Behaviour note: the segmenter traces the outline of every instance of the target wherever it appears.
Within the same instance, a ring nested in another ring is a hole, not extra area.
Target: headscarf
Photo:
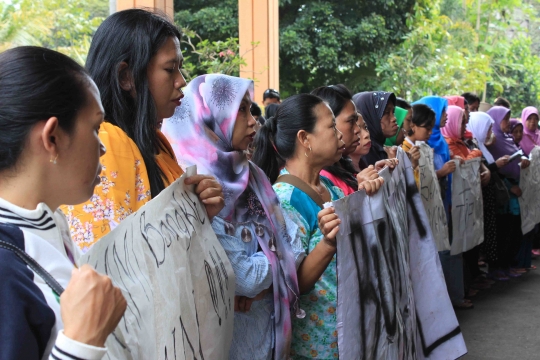
[[[450,161],[450,153],[449,148],[447,143],[444,139],[441,133],[440,124],[442,113],[447,110],[448,105],[448,101],[442,97],[434,96],[427,96],[412,104],[424,104],[429,106],[435,112],[436,116],[436,121],[430,138],[427,143],[434,149],[434,153],[439,155],[443,158],[444,162]]]
[[[444,163],[448,162],[450,159],[450,152],[449,147],[441,132],[440,124],[443,112],[445,112],[448,106],[448,101],[442,97],[434,96],[426,96],[412,104],[424,104],[429,106],[436,114],[436,121],[432,131],[432,135],[428,141],[429,146],[434,149],[434,153],[441,157]],[[447,175],[448,184],[446,188],[445,196],[443,200],[446,208],[450,206],[451,200],[451,192],[452,174]]]
[[[523,128],[524,128],[523,124],[520,120],[515,118],[511,118],[510,121],[510,131],[513,138],[513,133],[514,129],[518,126],[520,126]],[[521,148],[521,146],[518,142],[517,144],[514,137],[514,142],[518,148]]]
[[[487,135],[490,127],[494,125],[494,121],[487,113],[478,111],[471,113],[469,123],[467,126],[469,130],[477,140],[479,148],[482,152],[482,154],[488,163],[489,164],[493,163],[495,160],[485,145],[487,139]]]
[[[175,114],[163,123],[163,131],[170,140],[175,153],[189,164],[196,164],[200,173],[213,174],[222,184],[225,197],[225,206],[218,216],[232,223],[240,223],[253,222],[254,215],[249,213],[251,198],[242,195],[249,186],[264,209],[263,221],[255,224],[256,231],[252,236],[257,239],[261,248],[271,265],[273,280],[275,335],[274,359],[282,359],[288,356],[292,331],[291,316],[291,308],[296,306],[299,293],[294,256],[290,244],[290,239],[278,199],[264,172],[248,160],[243,151],[234,150],[232,146],[233,129],[240,104],[247,91],[253,96],[253,81],[224,75],[214,74],[199,76],[190,82],[184,92],[185,96],[182,105],[176,109]]]
[[[448,100],[448,105],[454,105],[459,107],[464,110],[465,110],[465,104],[466,100],[464,97],[460,96],[445,96],[444,98]],[[466,130],[464,135],[463,136],[464,139],[471,139],[473,138],[472,133],[471,133],[467,130]]]
[[[534,131],[530,131],[525,124],[530,115],[536,114],[538,117],[538,110],[534,107],[530,106],[523,109],[521,117],[522,122],[523,126],[523,137],[520,144],[527,157],[535,146],[540,146],[540,131],[538,128]]]
[[[495,106],[487,111],[487,114],[491,116],[494,121],[493,128],[493,132],[497,140],[491,145],[487,147],[494,159],[498,159],[503,156],[513,154],[519,150],[515,144],[513,139],[510,135],[503,132],[500,127],[502,121],[510,111],[510,109],[500,106]],[[517,161],[512,161],[505,166],[500,168],[499,172],[504,175],[519,181],[520,175],[520,169]]]
[[[381,91],[369,91],[355,94],[352,99],[361,115],[362,115],[370,133],[372,144],[369,153],[362,157],[362,161],[368,165],[373,165],[380,160],[387,159],[388,155],[384,149],[384,144],[386,139],[382,131],[381,122],[384,112],[389,101],[395,104],[397,99],[393,93]]]
[[[457,106],[464,110],[465,108],[465,98],[461,96],[445,96],[444,98],[448,100],[448,104],[449,106],[452,105]]]
[[[443,136],[454,140],[462,140],[462,136],[461,132],[463,121],[463,116],[464,112],[459,106],[450,105],[447,110],[448,120],[444,128],[440,129]]]
[[[394,114],[396,118],[396,120],[398,127],[398,132],[393,137],[385,139],[385,145],[387,146],[402,145],[400,144],[396,144],[396,141],[399,134],[402,130],[403,124],[408,112],[409,111],[400,107],[396,106]]]

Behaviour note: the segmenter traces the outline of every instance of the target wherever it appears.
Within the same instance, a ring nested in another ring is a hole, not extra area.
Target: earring
[[[55,166],[57,163],[58,153],[54,159],[50,159],[50,163],[53,163]]]
[[[311,155],[312,150],[310,144],[309,147],[310,153]],[[304,153],[306,157],[309,157],[306,152]]]

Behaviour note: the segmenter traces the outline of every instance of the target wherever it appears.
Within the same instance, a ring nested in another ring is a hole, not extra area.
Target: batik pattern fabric
[[[320,278],[308,293],[300,296],[300,306],[306,313],[305,318],[294,318],[293,323],[293,335],[291,357],[295,359],[315,358],[320,359],[335,359],[339,357],[337,333],[337,270],[336,257],[335,255]],[[315,202],[304,192],[287,183],[277,183],[273,186],[277,194],[286,217],[297,225],[297,235],[293,240],[292,247],[299,265],[305,256],[310,253],[324,237],[318,226],[317,214],[321,210]],[[342,190],[332,184],[330,180],[321,176],[321,182],[329,191],[333,202],[344,196]],[[283,169],[280,174],[288,174],[287,170]]]
[[[164,121],[163,131],[169,140],[175,153],[183,166],[197,165],[198,173],[214,175],[223,187],[225,206],[214,221],[218,223],[214,228],[228,255],[235,272],[239,288],[238,295],[253,297],[252,290],[247,289],[267,286],[268,274],[272,281],[270,300],[256,306],[267,306],[247,321],[236,321],[230,358],[263,358],[286,359],[289,352],[292,326],[291,319],[302,311],[298,308],[298,284],[294,257],[291,247],[290,230],[283,215],[278,199],[265,173],[253,163],[249,162],[244,152],[233,148],[232,141],[235,123],[242,100],[247,93],[253,98],[253,81],[224,75],[213,74],[200,76],[191,81],[184,92],[185,96],[182,104],[171,118]],[[267,275],[258,277],[250,277],[246,269],[253,265],[256,259],[259,263],[259,271]],[[234,246],[234,242],[254,242],[245,252],[240,245]],[[251,285],[243,287],[242,281],[249,281]],[[246,337],[251,340],[253,344],[246,343]],[[259,316],[265,311],[267,317]],[[243,315],[238,314],[238,318],[243,320]],[[269,343],[267,339],[276,340]]]

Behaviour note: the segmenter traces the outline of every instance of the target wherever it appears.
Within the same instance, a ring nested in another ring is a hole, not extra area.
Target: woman
[[[317,88],[310,93],[319,97],[328,103],[335,117],[337,130],[342,134],[342,140],[345,144],[345,149],[341,157],[337,163],[326,167],[321,171],[321,175],[331,180],[333,184],[337,186],[343,191],[346,196],[351,194],[358,190],[358,183],[364,180],[375,179],[379,177],[375,167],[371,166],[359,172],[354,167],[349,155],[356,151],[357,147],[362,146],[364,154],[368,152],[371,146],[369,138],[369,133],[366,129],[362,130],[358,125],[358,114],[350,92],[345,86],[340,84]],[[384,161],[378,165],[377,169],[381,169],[388,164]],[[393,168],[395,165],[395,161],[389,162],[389,166]]]
[[[99,158],[106,151],[96,134],[104,117],[98,90],[82,67],[66,56],[48,49],[33,47],[20,47],[0,53],[0,125],[3,130],[0,136],[0,316],[0,346],[4,359],[101,359],[107,352],[104,343],[122,317],[127,304],[119,288],[113,287],[109,277],[98,275],[88,264],[76,269],[81,254],[69,237],[67,221],[57,208],[61,204],[77,204],[89,198],[99,180],[100,165]],[[36,266],[30,266],[15,253],[16,249],[27,254],[37,262]]]
[[[446,214],[449,232],[449,238],[452,243],[451,195],[451,175],[456,169],[455,163],[451,158],[450,151],[447,143],[442,135],[441,129],[445,128],[448,118],[447,112],[448,106],[448,101],[443,98],[435,96],[429,96],[421,99],[412,105],[423,104],[430,106],[436,115],[436,121],[430,138],[427,143],[434,149],[434,165],[440,185],[442,199]],[[469,300],[465,299],[465,292],[463,280],[463,262],[462,255],[450,255],[450,251],[440,251],[439,255],[441,262],[449,295],[453,304],[456,309],[472,309],[473,305]]]
[[[540,146],[540,131],[538,127],[539,116],[538,111],[535,107],[530,106],[525,108],[522,112],[521,118],[523,126],[523,137],[520,143],[521,147],[526,155],[528,156],[532,150],[536,146]]]
[[[492,175],[488,184],[483,184],[482,188],[483,204],[484,228],[484,241],[481,246],[485,258],[491,269],[497,268],[498,254],[496,218],[496,193],[495,182],[498,177],[497,172],[499,168],[505,166],[508,162],[508,155],[495,160],[487,148],[495,141],[492,130],[493,120],[487,113],[481,112],[475,112],[471,114],[468,126],[469,131],[473,134],[482,153],[483,164],[488,168]],[[491,285],[491,281],[484,280],[483,276],[476,279],[486,284]],[[481,285],[474,287],[483,287]],[[500,278],[507,278],[503,276]]]
[[[526,157],[522,157],[520,161],[512,161],[505,166],[498,169],[499,175],[501,175],[509,191],[510,199],[509,203],[498,205],[496,218],[497,228],[497,235],[498,259],[496,264],[490,268],[490,277],[495,280],[506,281],[511,277],[519,277],[524,270],[510,268],[521,247],[523,235],[521,231],[521,222],[519,204],[518,198],[522,195],[519,187],[520,169],[524,169],[528,167],[530,163]],[[487,112],[494,119],[493,130],[496,141],[486,148],[495,158],[513,154],[519,150],[515,144],[513,138],[509,134],[511,130],[510,123],[510,109],[500,106],[494,106]]]
[[[393,93],[372,91],[374,92],[365,92],[359,93],[353,96],[353,100],[358,110],[362,115],[370,133],[372,144],[369,153],[362,158],[361,168],[365,168],[370,165],[374,165],[378,161],[394,157],[396,156],[389,156],[384,146],[386,138],[393,137],[398,132],[398,128],[394,114],[396,98]]]
[[[392,137],[385,139],[385,146],[399,146],[402,144],[407,132],[411,128],[405,128],[405,120],[408,116],[412,116],[412,112],[410,109],[406,109],[396,106],[394,112],[398,129],[397,133]]]
[[[532,265],[531,261],[537,254],[532,248],[534,243],[538,236],[538,223],[535,227],[535,229],[527,234],[523,235],[522,243],[514,264],[517,269],[522,269],[535,270],[537,269],[536,265]],[[521,148],[521,142],[523,138],[524,131],[524,127],[522,122],[517,119],[510,119],[510,128],[512,136],[514,140],[515,145],[519,148]]]
[[[313,95],[301,94],[286,99],[280,106],[274,118],[269,120],[256,136],[254,160],[265,172],[274,186],[286,218],[297,227],[297,234],[293,239],[293,250],[297,259],[299,288],[301,293],[300,306],[309,316],[304,319],[293,319],[293,335],[291,355],[295,358],[308,358],[329,359],[338,358],[336,309],[337,305],[336,238],[340,221],[335,214],[332,207],[322,210],[318,203],[339,200],[343,195],[342,191],[328,180],[320,175],[321,169],[338,161],[345,149],[341,134],[336,130],[334,117],[330,108],[319,98]],[[377,192],[382,183],[382,178],[362,182],[359,186],[369,193]],[[295,176],[306,189],[309,187],[308,193],[289,183],[278,180],[280,174],[289,174]]]
[[[253,90],[253,81],[222,75],[204,75],[196,78],[186,87],[184,101],[173,117],[164,122],[163,131],[170,140],[174,150],[185,166],[196,164],[199,172],[216,176],[222,184],[226,196],[224,209],[214,218],[212,225],[228,255],[236,275],[236,288],[237,300],[234,322],[233,339],[229,355],[229,359],[285,359],[289,353],[291,337],[291,308],[299,311],[297,298],[299,294],[294,257],[286,224],[274,191],[264,172],[248,160],[244,152],[253,140],[255,121],[250,112]]]
[[[522,148],[520,144],[523,138],[524,131],[524,127],[522,122],[520,120],[516,119],[510,119],[510,124],[511,134],[515,144],[518,148]]]
[[[482,156],[482,152],[477,149],[470,151],[463,141],[468,121],[464,110],[457,106],[450,105],[447,110],[448,120],[444,128],[440,129],[445,140],[448,144],[451,155],[452,153],[452,158],[459,158],[463,160],[467,160],[477,158]]]
[[[416,185],[420,188],[420,170],[418,167],[418,161],[420,157],[420,152],[417,146],[415,145],[417,141],[426,141],[430,138],[435,122],[435,114],[431,108],[426,105],[421,104],[417,104],[412,107],[412,117],[410,123],[410,127],[404,140],[401,146],[404,151],[411,155]]]
[[[105,121],[100,129],[100,138],[109,151],[102,159],[103,169],[101,181],[90,201],[78,206],[64,208],[70,223],[70,229],[77,244],[85,251],[93,244],[116,227],[118,223],[156,196],[183,173],[166,138],[159,130],[163,119],[172,116],[176,107],[180,105],[183,94],[181,90],[186,84],[181,71],[183,59],[180,47],[180,31],[164,17],[141,9],[131,9],[118,12],[110,16],[100,25],[93,38],[87,60],[86,67],[100,90],[101,98],[106,114]],[[197,184],[195,191],[204,204],[211,219],[223,206],[221,187],[212,177],[198,175],[185,180],[187,184]]]
[[[462,96],[444,96],[448,101],[448,105],[450,106],[452,105],[457,106],[464,110],[466,120],[464,121],[468,124],[470,117],[471,109],[470,111],[470,106],[467,100]],[[474,150],[472,133],[466,129],[462,139],[467,147],[468,147],[472,150]]]

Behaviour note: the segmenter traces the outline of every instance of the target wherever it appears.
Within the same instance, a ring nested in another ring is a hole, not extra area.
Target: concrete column
[[[143,7],[153,8],[157,9],[167,14],[170,19],[174,18],[174,0],[116,0],[116,11],[119,11],[134,8],[145,8]]]
[[[279,0],[239,0],[239,35],[240,55],[243,56],[247,64],[240,69],[240,76],[243,78],[249,78],[255,80],[255,100],[261,105],[263,92],[268,88],[272,88],[279,91],[279,14],[278,12]],[[260,43],[252,50],[254,41]]]

